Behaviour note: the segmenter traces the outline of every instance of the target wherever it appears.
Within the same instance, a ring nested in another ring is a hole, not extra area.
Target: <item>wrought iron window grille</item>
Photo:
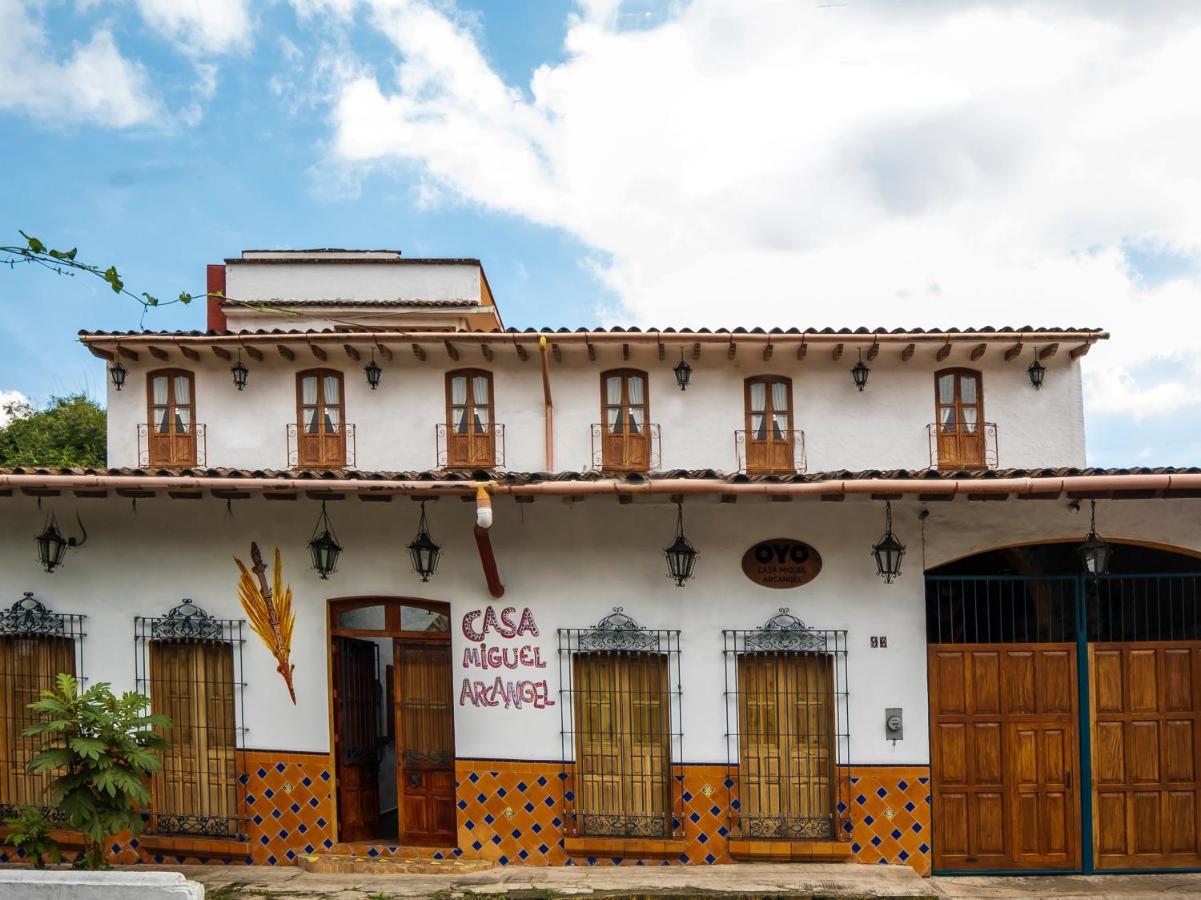
[[[680,630],[646,629],[617,606],[593,627],[558,630],[560,667],[563,770],[565,782],[563,817],[570,834],[617,838],[664,838],[683,835],[681,740]]]
[[[244,620],[216,618],[187,598],[160,617],[135,617],[135,665],[138,690],[151,698],[153,712],[168,715],[174,726],[165,733],[170,743],[161,772],[153,779],[151,808],[145,825],[148,833],[246,839],[245,789],[238,775],[245,769],[245,735],[243,662]]]
[[[28,766],[32,758],[41,748],[41,738],[26,737],[21,732],[38,719],[27,705],[39,699],[42,693],[54,688],[57,674],[71,674],[83,682],[83,615],[56,613],[35,598],[32,592],[25,592],[20,600],[0,612],[0,681],[5,689],[0,694],[0,819],[12,818],[24,805],[39,808],[53,824],[65,824],[66,817],[62,810],[48,805],[46,790],[54,775],[30,773]]]
[[[723,631],[728,771],[731,795],[730,832],[746,839],[797,840],[849,840],[851,836],[847,658],[847,631],[809,627],[785,607],[757,629]]]

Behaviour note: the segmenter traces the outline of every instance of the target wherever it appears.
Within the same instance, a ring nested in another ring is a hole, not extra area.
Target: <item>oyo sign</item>
[[[742,568],[747,577],[755,583],[765,587],[782,589],[799,587],[813,580],[821,570],[821,558],[816,549],[803,542],[787,538],[776,538],[759,542],[748,549],[742,559]]]

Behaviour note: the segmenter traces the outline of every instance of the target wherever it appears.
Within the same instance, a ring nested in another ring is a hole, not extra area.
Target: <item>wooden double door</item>
[[[334,727],[339,840],[343,842],[404,843],[414,845],[453,846],[456,838],[452,677],[449,634],[404,633],[378,636],[369,628],[354,628],[351,635],[335,632],[332,649]]]
[[[1087,717],[1082,719],[1076,644],[938,644],[929,648],[934,868],[938,871],[1012,871],[1201,868],[1201,641],[1089,643],[1087,662]]]

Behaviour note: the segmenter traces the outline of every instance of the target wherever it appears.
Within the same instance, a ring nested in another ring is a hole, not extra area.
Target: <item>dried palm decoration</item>
[[[291,587],[283,585],[280,549],[275,548],[273,586],[269,588],[265,576],[266,570],[258,545],[252,541],[251,548],[252,567],[248,569],[243,562],[235,557],[235,561],[241,573],[238,588],[240,602],[250,621],[252,628],[277,661],[277,670],[284,680],[294,706],[296,698],[293,682],[294,665],[290,664],[290,656],[294,622]]]

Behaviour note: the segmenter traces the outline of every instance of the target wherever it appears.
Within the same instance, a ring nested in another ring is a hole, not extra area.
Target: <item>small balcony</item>
[[[594,423],[591,427],[592,441],[592,468],[605,472],[628,473],[646,472],[658,469],[661,465],[660,427],[657,423],[639,424],[623,417],[623,422],[611,424]]]
[[[331,423],[327,421],[314,427],[291,423],[287,424],[287,452],[288,468],[317,469],[353,468],[356,464],[356,425],[348,423]]]
[[[184,468],[193,467],[207,466],[206,426],[202,423],[184,423],[177,420],[171,428],[164,428],[163,424],[152,425],[144,423],[137,425],[138,445],[138,464],[142,467]]]
[[[738,471],[750,475],[784,475],[801,474],[807,471],[805,436],[803,430],[762,430],[758,431],[736,430],[735,435],[735,445]]]
[[[436,425],[436,444],[437,464],[438,468],[485,469],[503,468],[505,464],[505,430],[503,424],[482,424],[478,422],[462,428],[451,427],[444,423]]]
[[[990,422],[947,421],[940,423],[932,423],[927,426],[930,468],[944,471],[997,469],[999,465],[997,425]]]

